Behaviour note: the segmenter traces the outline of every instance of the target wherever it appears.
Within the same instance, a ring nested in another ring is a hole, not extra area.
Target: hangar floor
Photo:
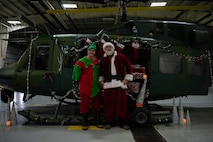
[[[27,123],[27,119],[17,113],[17,111],[25,109],[29,109],[33,112],[36,112],[37,114],[54,115],[54,110],[49,108],[55,108],[57,103],[59,103],[54,100],[52,100],[48,97],[41,96],[37,96],[25,103],[24,103],[19,99],[23,96],[19,95],[20,97],[16,97],[15,100],[17,122],[17,125],[5,126],[5,121],[8,104],[4,104],[0,102],[0,141],[13,142],[36,142],[40,141],[51,142],[68,141],[77,142],[81,142],[85,141],[90,142],[116,142],[120,141],[125,142],[184,142],[212,142],[213,138],[212,131],[213,133],[213,107],[208,107],[206,106],[197,108],[193,107],[184,107],[185,110],[188,109],[190,110],[191,125],[176,125],[171,123],[163,124],[157,124],[152,126],[148,126],[143,128],[137,128],[131,127],[131,130],[124,130],[118,127],[114,127],[109,130],[102,129],[98,129],[95,127],[90,127],[88,131],[82,131],[80,126],[68,125],[39,125]],[[167,102],[164,108],[172,109],[172,107],[168,106]],[[69,113],[69,109],[65,109],[65,113]],[[163,106],[162,102],[158,103]]]

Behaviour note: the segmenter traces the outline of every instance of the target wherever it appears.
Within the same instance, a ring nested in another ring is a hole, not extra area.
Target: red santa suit
[[[126,119],[127,99],[126,93],[127,85],[122,82],[122,80],[126,80],[131,81],[133,80],[132,69],[131,63],[130,62],[125,55],[121,54],[116,51],[113,52],[115,53],[111,56],[107,56],[105,53],[103,58],[101,58],[100,63],[100,72],[99,81],[104,81],[103,90],[104,88],[103,96],[104,94],[103,100],[104,98],[104,108],[105,118],[107,122],[112,122],[115,117],[122,119]],[[114,45],[110,42],[106,42],[103,47],[104,51],[106,46],[109,45],[113,47],[113,49],[115,49]]]

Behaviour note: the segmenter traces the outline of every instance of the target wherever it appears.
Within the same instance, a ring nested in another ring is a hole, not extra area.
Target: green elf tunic
[[[90,60],[86,57],[82,57],[84,58],[79,59],[74,66],[73,72],[72,75],[72,79],[75,81],[79,81],[79,85],[80,89],[79,88],[80,96],[81,97],[83,97],[83,95],[86,95],[90,97],[95,97],[100,90],[100,86],[98,81],[99,69],[98,59],[95,56],[95,60]]]

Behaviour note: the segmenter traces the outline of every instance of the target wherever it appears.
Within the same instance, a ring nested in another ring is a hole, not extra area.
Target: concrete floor
[[[109,130],[101,129],[97,129],[94,127],[90,127],[90,130],[86,131],[82,131],[80,127],[72,128],[72,126],[60,126],[28,125],[24,125],[24,121],[25,123],[27,119],[16,113],[17,121],[18,119],[17,125],[8,126],[10,127],[5,126],[5,113],[8,107],[8,105],[0,102],[0,142],[32,142],[36,141],[55,142],[65,142],[69,141],[76,142],[85,142],[83,141],[92,142],[120,142],[118,141],[127,142],[140,142],[135,140],[131,131],[124,130],[118,127],[114,127]],[[154,127],[164,139],[168,142],[213,142],[213,136],[212,134],[213,130],[213,103],[212,94],[205,96],[207,99],[203,97],[203,100],[198,103],[197,98],[187,98],[186,102],[183,97],[182,101],[185,112],[188,109],[190,113],[191,125],[179,125],[170,123],[166,124],[154,125]],[[22,94],[14,94],[18,97],[15,98],[16,105],[16,111],[21,110],[27,108],[33,108],[33,107],[41,109],[47,106],[52,106],[58,103],[58,102],[47,97],[41,96],[36,96],[31,100],[25,103],[21,102]],[[173,100],[171,99],[164,101],[154,101],[158,104],[170,108]],[[180,99],[175,99],[177,105]],[[155,142],[151,138],[150,136],[150,142]],[[192,101],[194,99],[197,101]]]
[[[212,136],[213,128],[213,108],[189,108],[190,110],[191,125],[177,125],[173,124],[167,125],[155,125],[154,127],[161,135],[167,142],[212,142],[213,140],[213,134]]]
[[[134,142],[132,135],[130,130],[125,130],[118,127],[114,127],[109,130],[102,129],[98,129],[94,126],[89,127],[89,131],[82,131],[81,126],[59,126],[55,126],[47,125],[49,126],[41,125],[26,125],[23,123],[27,121],[27,119],[17,113],[16,114],[17,120],[17,125],[8,126],[10,127],[5,126],[5,118],[6,112],[8,105],[1,102],[0,105],[0,119],[1,117],[0,126],[0,142],[37,142],[41,141],[46,142],[65,142],[69,141],[76,142],[85,142],[83,141],[92,142],[116,142],[120,141],[127,142]],[[49,98],[50,97],[38,96],[34,97],[33,99],[25,103],[23,103],[20,99],[23,97],[19,95],[20,96],[15,98],[16,105],[16,111],[21,110],[26,108],[30,108],[34,109],[37,108],[41,109],[44,108],[48,108],[52,106],[56,106],[54,105],[59,103],[58,102]],[[12,106],[12,103],[9,105]],[[51,112],[53,115],[55,114]]]
[[[156,103],[163,106],[168,106],[172,107],[173,105],[173,101],[174,101],[177,107],[177,109],[181,99],[181,103],[184,109],[184,112],[186,116],[186,110],[188,109],[190,113],[191,125],[177,125],[173,124],[167,125],[155,125],[154,128],[160,133],[162,137],[166,139],[167,142],[212,142],[213,140],[213,134],[212,136],[213,128],[213,99],[212,86],[211,88],[210,86],[209,91],[207,96],[191,96],[173,99],[164,100],[160,101],[153,101]]]

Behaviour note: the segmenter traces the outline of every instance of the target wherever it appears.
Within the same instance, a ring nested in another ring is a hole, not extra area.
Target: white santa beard
[[[109,51],[105,51],[105,53],[109,56],[113,55],[114,51],[113,49]]]

